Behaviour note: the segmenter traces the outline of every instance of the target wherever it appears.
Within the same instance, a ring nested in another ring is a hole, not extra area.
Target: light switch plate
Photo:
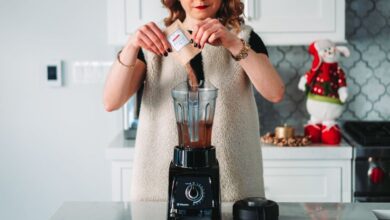
[[[76,84],[99,84],[104,83],[104,82],[112,64],[112,62],[106,61],[108,62],[100,61],[77,61],[72,63],[72,82]]]
[[[46,69],[45,67],[46,73],[46,79],[47,83],[49,86],[58,87],[62,86],[62,61],[60,60],[56,61],[51,61],[46,63]]]

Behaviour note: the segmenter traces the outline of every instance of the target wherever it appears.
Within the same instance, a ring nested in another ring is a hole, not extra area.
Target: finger
[[[166,53],[165,50],[164,46],[163,45],[159,39],[158,36],[156,36],[154,32],[148,27],[146,27],[145,30],[145,37],[147,37],[154,45],[154,47],[156,47],[159,53],[162,54]]]
[[[143,48],[156,54],[157,55],[161,55],[161,54],[158,49],[150,39],[144,34],[139,30],[138,30],[135,35],[136,38],[139,43],[138,44]]]
[[[167,51],[172,48],[171,47],[166,37],[158,26],[153,22],[152,21],[149,25],[149,26],[151,29],[159,39],[163,45],[165,50],[166,51]]]
[[[212,19],[208,18],[204,20],[197,24],[193,26],[193,30],[192,35],[191,34],[192,39],[196,39],[195,38],[200,27],[202,26],[211,20]]]
[[[147,26],[144,26],[140,31],[156,46],[161,54],[164,54],[165,52],[164,46],[163,46],[161,42],[151,29]]]
[[[208,40],[211,35],[217,31],[218,31],[218,27],[214,26],[215,27],[211,27],[205,31],[204,32],[200,39],[199,43],[202,49],[203,47],[204,49],[204,46]]]
[[[139,38],[140,43],[142,47],[156,54],[156,55],[160,55],[161,57],[161,54],[158,49],[154,44],[154,43],[150,41],[150,39],[145,36],[141,36],[143,37]]]
[[[193,29],[192,38],[193,39],[195,40],[198,33],[201,27],[203,26],[209,22],[210,22],[210,20],[212,19],[208,18],[204,20],[195,25],[194,25]]]
[[[200,39],[201,39],[205,31],[206,31],[214,26],[219,24],[220,23],[216,20],[215,19],[211,20],[208,20],[210,21],[204,24],[200,27],[199,28],[194,39],[195,42],[199,44],[200,43]]]
[[[217,31],[212,34],[211,35],[208,39],[208,43],[213,44],[217,43],[221,36],[222,36],[222,32],[223,31],[219,30]]]
[[[154,53],[159,55],[161,53],[157,51],[159,50],[154,50],[152,47],[155,45],[148,39],[150,38],[145,37],[143,33],[142,32],[138,30],[135,35],[136,40],[135,40],[138,45],[143,48]]]

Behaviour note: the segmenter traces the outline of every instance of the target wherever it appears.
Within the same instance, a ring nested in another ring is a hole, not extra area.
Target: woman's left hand
[[[214,46],[219,46],[221,45],[228,49],[236,44],[241,40],[226,28],[220,21],[216,19],[208,18],[193,27],[192,38],[197,45],[200,45],[200,48],[204,48],[206,43],[210,44]]]

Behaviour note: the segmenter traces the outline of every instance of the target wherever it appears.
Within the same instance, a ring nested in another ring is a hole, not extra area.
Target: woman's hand
[[[224,47],[229,50],[236,45],[239,44],[241,45],[240,39],[226,28],[220,21],[216,19],[208,18],[193,27],[192,38],[196,44],[200,46],[200,48],[204,48],[206,43],[210,44],[214,46],[218,46],[222,45]]]
[[[161,30],[154,22],[151,22],[147,24],[142,26],[141,26],[129,40],[129,44],[135,48],[139,49],[141,47],[158,55],[163,56],[161,55],[167,56],[169,51],[170,52],[171,52],[171,48],[165,36]]]

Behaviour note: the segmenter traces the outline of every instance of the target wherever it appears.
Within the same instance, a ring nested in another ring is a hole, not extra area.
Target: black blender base
[[[199,150],[193,150],[178,148],[177,146],[176,152],[179,156],[174,158],[170,165],[169,173],[168,216],[168,220],[221,220],[220,194],[219,169],[218,162],[215,157],[215,148]],[[198,166],[201,163],[191,163],[191,159],[196,159],[197,162],[202,161],[204,166]],[[201,159],[202,153],[205,158]],[[179,163],[178,159],[182,159]],[[213,157],[211,159],[207,157]],[[197,166],[192,166],[196,164]]]

